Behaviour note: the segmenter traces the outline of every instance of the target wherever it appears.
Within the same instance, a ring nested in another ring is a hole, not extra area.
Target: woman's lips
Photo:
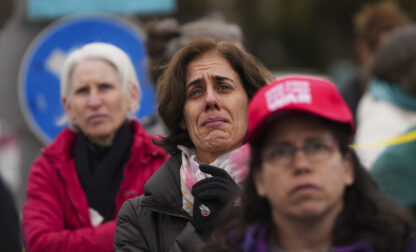
[[[96,123],[101,121],[102,120],[106,118],[106,115],[104,114],[97,114],[99,115],[95,115],[88,117],[88,121],[92,123]]]
[[[292,190],[292,194],[308,194],[316,192],[316,191],[320,189],[316,186],[311,184],[304,184],[306,185],[302,185],[298,186]]]
[[[217,127],[227,122],[225,119],[221,118],[212,118],[205,120],[202,124],[203,127]]]

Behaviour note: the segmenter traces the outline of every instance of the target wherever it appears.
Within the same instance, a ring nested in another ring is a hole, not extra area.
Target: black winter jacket
[[[130,200],[125,201],[119,213],[117,220],[114,244],[114,252],[120,252],[147,251],[156,252],[197,251],[203,244],[202,240],[195,230],[191,222],[192,218],[182,207],[182,195],[180,187],[180,176],[179,171],[181,164],[181,155],[180,153],[173,156],[162,165],[147,182],[144,187],[144,195]]]

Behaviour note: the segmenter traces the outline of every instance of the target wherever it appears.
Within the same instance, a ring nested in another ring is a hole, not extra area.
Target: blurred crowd
[[[30,169],[27,182],[21,185],[20,144],[6,121],[0,121],[0,195],[2,203],[0,218],[0,251],[54,251],[276,251],[281,252],[316,251],[416,251],[416,167],[416,27],[410,17],[393,2],[384,1],[366,6],[353,16],[356,35],[355,47],[360,61],[359,69],[342,85],[324,74],[316,75],[300,72],[274,75],[279,69],[270,70],[244,47],[243,29],[216,16],[204,18],[181,24],[175,18],[162,18],[149,21],[143,26],[147,58],[144,66],[157,94],[157,114],[138,120],[133,116],[138,111],[142,93],[132,60],[126,52],[112,44],[100,42],[89,43],[71,51],[65,60],[60,78],[60,96],[64,112],[61,122],[67,126],[52,142],[40,150]],[[14,198],[20,187],[25,187],[25,201],[20,210]]]

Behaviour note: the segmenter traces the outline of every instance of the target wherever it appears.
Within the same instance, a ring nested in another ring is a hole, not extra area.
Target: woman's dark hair
[[[349,145],[349,130],[347,125],[333,122],[322,119],[338,142],[340,151],[344,158],[351,158],[354,169],[354,183],[346,188],[344,196],[344,207],[337,219],[332,233],[332,245],[336,247],[350,245],[355,242],[362,241],[369,241],[377,252],[405,251],[413,237],[415,229],[415,225],[409,213],[395,205],[380,192],[378,186],[360,162],[355,152]],[[221,217],[221,226],[212,236],[210,240],[202,251],[237,251],[237,244],[241,244],[245,236],[248,227],[259,221],[269,225],[273,222],[271,215],[271,209],[268,201],[257,194],[253,178],[253,174],[260,169],[262,164],[261,153],[267,132],[267,128],[256,142],[251,145],[250,172],[245,182],[241,197],[241,208],[236,213],[236,208],[230,205]],[[272,228],[272,233],[277,231]]]
[[[406,91],[416,96],[416,25],[410,25],[408,26],[398,28],[391,32],[391,33],[387,39],[379,49],[375,55],[370,70],[370,75],[374,78],[399,85]]]
[[[250,100],[256,91],[261,87],[274,79],[273,75],[259,62],[251,55],[242,49],[229,42],[216,42],[215,40],[207,38],[203,38],[194,41],[178,51],[167,66],[157,85],[158,90],[159,102],[158,112],[167,127],[169,131],[168,135],[155,143],[156,144],[163,147],[168,153],[173,154],[178,153],[177,145],[183,145],[189,147],[194,146],[186,130],[180,128],[180,123],[183,117],[183,111],[186,98],[185,91],[187,67],[192,61],[197,59],[209,52],[215,51],[229,63],[233,69],[239,76],[245,91]]]

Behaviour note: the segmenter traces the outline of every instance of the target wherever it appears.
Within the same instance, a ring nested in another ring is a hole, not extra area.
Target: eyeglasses
[[[330,157],[334,150],[338,145],[336,141],[332,140],[324,139],[313,139],[315,140],[308,141],[305,145],[298,147],[288,143],[281,143],[269,146],[263,149],[262,153],[262,157],[265,162],[278,166],[282,167],[291,165],[294,161],[297,151],[303,151],[306,156],[311,163],[318,163],[323,161]]]

